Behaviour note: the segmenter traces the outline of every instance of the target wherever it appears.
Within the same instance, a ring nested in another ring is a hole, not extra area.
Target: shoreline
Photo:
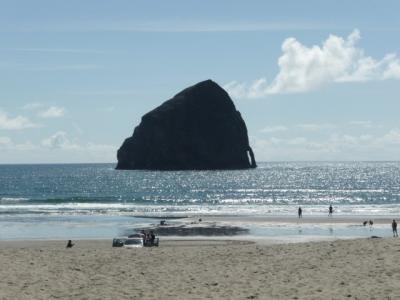
[[[153,231],[162,239],[168,239],[175,236],[189,238],[204,238],[221,239],[231,238],[235,239],[278,240],[297,240],[304,241],[318,239],[344,239],[370,236],[375,235],[385,237],[391,236],[391,227],[392,217],[379,218],[373,219],[373,226],[363,226],[363,222],[371,219],[366,216],[358,216],[354,217],[342,216],[325,217],[319,216],[306,216],[302,218],[282,216],[216,216],[203,215],[194,217],[174,219],[165,217],[166,225],[160,225],[160,219],[149,219],[144,223],[126,223],[120,224],[114,223],[109,226],[100,222],[95,227],[95,223],[79,223],[67,222],[35,223],[28,227],[26,222],[15,223],[14,227],[6,226],[0,233],[0,241],[31,240],[66,240],[70,239],[79,240],[110,240],[115,237],[129,235],[141,229],[148,231]]]
[[[295,224],[301,223],[304,224],[352,224],[356,225],[360,224],[364,221],[373,220],[374,224],[389,224],[397,217],[392,215],[385,216],[363,215],[351,216],[343,215],[339,216],[335,215],[331,217],[322,215],[304,216],[301,219],[296,216],[279,215],[273,216],[252,216],[248,215],[234,216],[226,215],[222,216],[214,215],[200,215],[193,217],[188,217],[189,220],[194,220],[201,218],[202,220],[222,222],[243,223],[255,224],[262,223],[268,224],[269,223],[276,224],[274,223]]]

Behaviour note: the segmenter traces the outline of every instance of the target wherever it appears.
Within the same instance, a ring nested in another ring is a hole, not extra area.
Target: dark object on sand
[[[114,238],[112,243],[112,247],[123,247],[124,245],[124,241],[125,243],[126,238]]]
[[[206,226],[192,226],[178,225],[176,226],[162,226],[151,228],[146,228],[146,230],[151,230],[156,234],[162,236],[232,236],[245,234],[249,234],[249,229],[235,226],[220,226],[216,225]]]
[[[126,139],[118,151],[117,156],[118,160],[117,169],[179,170],[205,170],[228,169],[239,169],[256,168],[256,163],[253,152],[249,144],[247,129],[244,121],[227,92],[214,82],[210,80],[206,80],[183,90],[172,98],[143,116],[141,122],[135,129],[132,137]]]
[[[68,240],[68,242],[66,248],[72,248],[74,245],[71,240]]]
[[[155,237],[154,232],[150,237],[150,239],[146,239],[140,234],[133,234],[127,237],[120,237],[114,238],[112,243],[112,247],[125,247],[130,248],[151,247],[158,247],[159,245],[159,238]]]
[[[363,224],[363,226],[366,226],[368,222],[369,221],[364,221]]]

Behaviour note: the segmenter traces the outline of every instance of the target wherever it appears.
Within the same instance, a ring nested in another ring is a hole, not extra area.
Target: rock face
[[[126,139],[118,151],[117,156],[118,160],[117,169],[177,170],[206,170],[255,168],[256,164],[253,152],[249,144],[246,125],[226,91],[213,81],[206,80],[188,88],[182,91],[158,107],[143,116],[140,124],[136,127],[132,136]]]

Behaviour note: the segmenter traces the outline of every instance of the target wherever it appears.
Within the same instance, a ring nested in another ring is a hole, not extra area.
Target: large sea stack
[[[255,168],[256,164],[253,152],[249,144],[247,129],[244,121],[227,92],[214,82],[210,80],[206,80],[184,90],[143,116],[140,124],[136,127],[132,136],[126,139],[118,151],[117,156],[118,160],[117,169],[175,170],[206,170]]]

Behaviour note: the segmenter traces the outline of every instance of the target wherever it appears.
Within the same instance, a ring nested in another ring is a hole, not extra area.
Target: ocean
[[[384,217],[393,218],[400,216],[400,162],[272,162],[259,164],[257,169],[230,171],[130,171],[114,170],[115,164],[0,165],[0,239],[63,239],[68,237],[81,238],[106,238],[123,234],[134,227],[158,222],[158,218],[194,216],[297,216],[297,206],[302,206],[304,216],[325,217],[330,204],[334,206],[335,215],[346,216]],[[281,229],[287,234],[298,233],[298,227]],[[258,228],[252,228],[252,233],[261,235],[269,233]],[[310,230],[310,234],[319,234],[319,228]],[[307,228],[302,228],[302,233],[307,232]],[[278,234],[276,230],[270,234]]]

